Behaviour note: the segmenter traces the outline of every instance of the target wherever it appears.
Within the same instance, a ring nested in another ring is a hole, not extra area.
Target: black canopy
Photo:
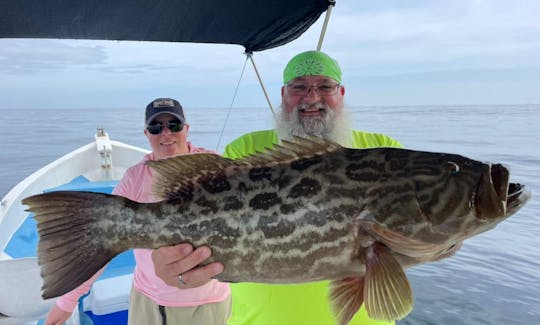
[[[244,46],[247,52],[263,50],[285,44],[297,38],[312,25],[334,0],[0,0],[0,38],[45,38],[123,40],[240,44]]]

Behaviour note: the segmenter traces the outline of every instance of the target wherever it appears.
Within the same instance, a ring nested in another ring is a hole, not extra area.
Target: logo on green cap
[[[320,61],[311,59],[312,60],[306,60],[302,62],[300,62],[295,68],[295,72],[294,70],[295,75],[299,76],[312,75],[319,75],[323,74],[325,70],[324,67]]]

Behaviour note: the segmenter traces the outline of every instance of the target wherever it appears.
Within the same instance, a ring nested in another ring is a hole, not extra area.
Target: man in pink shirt
[[[130,300],[128,324],[133,325],[164,324],[188,324],[225,325],[230,314],[231,301],[229,285],[211,278],[223,271],[223,264],[213,263],[203,266],[198,266],[211,255],[210,248],[202,246],[194,250],[188,243],[174,246],[160,248],[159,255],[148,249],[134,249],[134,255],[136,262],[133,285]],[[178,155],[212,151],[196,147],[186,140],[189,126],[186,122],[182,107],[177,100],[166,98],[157,98],[146,107],[146,119],[144,132],[153,151],[144,157],[143,161],[128,169],[112,193],[139,202],[147,203],[159,201],[152,196],[152,170],[144,163],[148,160],[157,160]],[[45,325],[61,325],[68,319],[76,306],[80,297],[87,292],[102,272],[100,271],[90,279],[74,290],[60,297],[49,312]],[[160,260],[154,270],[154,262],[156,258]],[[166,284],[161,278],[169,279]],[[175,273],[171,278],[170,272]]]

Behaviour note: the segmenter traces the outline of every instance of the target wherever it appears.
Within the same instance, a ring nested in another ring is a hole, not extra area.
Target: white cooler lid
[[[83,299],[83,311],[90,311],[96,315],[103,315],[125,310],[127,310],[129,306],[129,301],[133,278],[133,274],[130,274],[96,281],[93,285],[89,295]]]

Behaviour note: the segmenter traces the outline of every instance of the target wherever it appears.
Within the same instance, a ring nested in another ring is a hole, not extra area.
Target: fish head
[[[419,153],[419,157],[411,161],[412,168],[410,177],[414,180],[416,194],[421,213],[425,215],[431,226],[440,232],[452,232],[463,239],[490,229],[517,211],[526,203],[530,196],[530,192],[521,184],[510,182],[510,173],[508,168],[501,164],[496,164],[485,163],[462,156],[453,154]]]
[[[458,155],[385,148],[383,154],[373,151],[373,157],[370,161],[370,168],[378,171],[370,173],[384,176],[373,177],[364,172],[364,184],[368,178],[372,181],[365,200],[361,202],[365,208],[359,218],[360,232],[367,232],[372,240],[382,243],[399,255],[403,265],[412,265],[420,262],[437,260],[453,255],[459,248],[464,240],[492,228],[524,206],[530,196],[530,192],[523,185],[510,182],[510,171],[502,164],[488,164]],[[366,241],[363,246],[370,245],[371,241]]]
[[[381,174],[387,173],[387,177],[379,178],[372,186],[372,190],[367,192],[368,201],[367,206],[379,230],[384,228],[384,235],[380,230],[376,238],[387,237],[382,242],[397,244],[392,246],[402,245],[407,239],[437,245],[432,247],[431,252],[451,249],[465,239],[490,229],[520,209],[530,197],[530,193],[522,184],[510,183],[510,170],[501,164],[488,164],[459,155],[385,148],[384,163],[380,160],[378,166],[384,166],[384,170],[380,170]]]

